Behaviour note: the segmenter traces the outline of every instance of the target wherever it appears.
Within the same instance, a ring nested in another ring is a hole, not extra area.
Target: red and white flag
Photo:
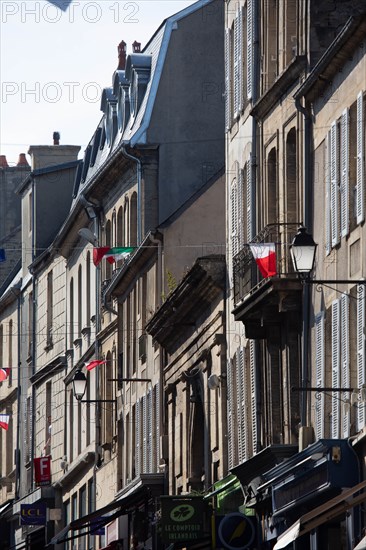
[[[90,371],[94,369],[95,367],[106,363],[106,361],[100,360],[94,360],[87,364],[85,364],[86,368],[86,370]]]
[[[0,382],[2,382],[6,380],[9,377],[10,373],[10,368],[7,368],[3,367],[1,368],[0,369]]]
[[[265,278],[277,275],[276,260],[275,243],[265,243],[263,244],[249,244],[250,248],[259,270]]]
[[[0,428],[2,428],[6,430],[8,430],[9,424],[10,416],[5,414],[0,414]]]

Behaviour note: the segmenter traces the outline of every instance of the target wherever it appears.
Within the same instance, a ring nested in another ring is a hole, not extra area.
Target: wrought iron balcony
[[[253,239],[252,243],[275,243],[277,275],[273,278],[278,279],[290,279],[297,280],[298,276],[294,271],[290,255],[290,244],[298,230],[299,224],[293,224],[284,223],[280,224],[269,224]],[[248,244],[233,258],[234,298],[235,305],[250,297],[255,292],[264,284],[268,282],[268,278],[263,278],[257,266],[250,249]]]

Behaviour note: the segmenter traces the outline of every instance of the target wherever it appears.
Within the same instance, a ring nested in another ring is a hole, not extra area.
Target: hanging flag
[[[250,248],[259,270],[265,278],[277,275],[276,260],[275,243],[266,243],[264,244],[249,244]]]
[[[10,368],[0,368],[0,382],[2,382],[6,380],[9,377],[10,373]]]
[[[9,424],[10,416],[5,414],[0,414],[0,428],[2,428],[6,430],[8,430]]]
[[[85,364],[86,368],[86,370],[90,371],[94,369],[95,367],[106,363],[106,361],[104,360],[94,360],[87,364]]]
[[[4,262],[6,259],[5,251],[4,249],[0,249],[0,262]]]
[[[101,247],[93,249],[93,262],[95,266],[98,266],[101,260],[105,257],[108,262],[112,264],[121,259],[127,258],[135,249],[135,247]]]

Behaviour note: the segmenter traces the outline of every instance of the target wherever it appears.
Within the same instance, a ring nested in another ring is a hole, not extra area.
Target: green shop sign
[[[204,523],[207,508],[202,496],[161,496],[161,536],[164,542],[193,541],[197,541],[205,536]]]

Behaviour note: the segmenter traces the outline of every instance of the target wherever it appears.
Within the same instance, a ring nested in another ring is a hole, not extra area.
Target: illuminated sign
[[[46,512],[47,510],[46,503],[42,502],[38,502],[33,504],[20,504],[21,525],[46,525]]]
[[[51,481],[51,459],[50,455],[45,457],[37,458],[34,459],[34,470],[35,480],[36,486],[50,485]]]

